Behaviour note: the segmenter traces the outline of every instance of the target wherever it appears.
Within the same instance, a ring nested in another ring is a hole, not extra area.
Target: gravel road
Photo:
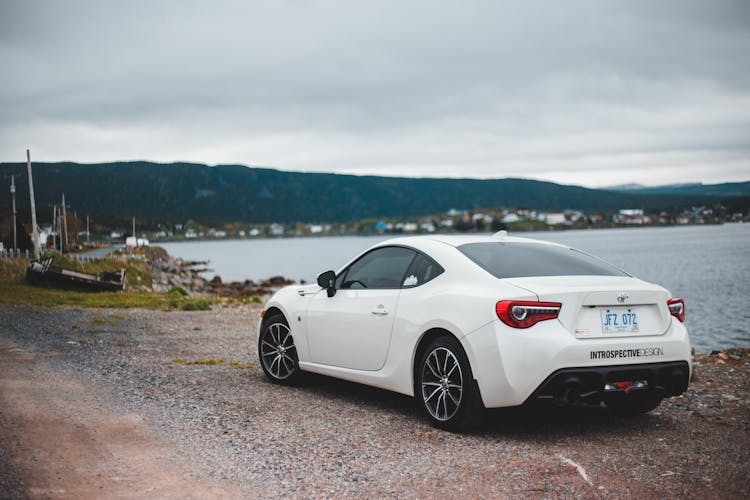
[[[0,497],[79,498],[109,496],[136,497],[425,497],[429,496],[512,497],[745,497],[750,496],[750,354],[744,349],[698,359],[699,379],[684,397],[671,399],[650,415],[628,419],[612,416],[602,409],[494,410],[484,428],[463,436],[433,429],[422,417],[409,397],[311,374],[300,387],[279,387],[266,382],[257,363],[254,339],[260,308],[252,306],[225,307],[205,312],[106,311],[2,305],[0,319]]]

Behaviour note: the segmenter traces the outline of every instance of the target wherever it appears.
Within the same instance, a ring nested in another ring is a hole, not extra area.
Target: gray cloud
[[[0,60],[5,74],[0,80],[0,160],[18,160],[30,146],[36,160],[105,161],[123,159],[179,160],[273,166],[284,169],[416,176],[531,177],[592,186],[635,181],[650,184],[692,181],[714,182],[749,179],[750,159],[750,5],[746,2],[663,2],[575,1],[553,6],[547,2],[357,2],[353,1],[207,2],[73,2],[0,0]]]

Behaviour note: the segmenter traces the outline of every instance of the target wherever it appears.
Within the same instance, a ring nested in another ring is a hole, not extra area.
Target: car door
[[[339,367],[372,371],[382,368],[385,362],[402,282],[405,274],[416,254],[413,250],[402,247],[381,247],[366,253],[341,272],[337,278],[337,293],[330,298],[324,290],[312,297],[307,314],[306,327],[311,359],[315,363]]]

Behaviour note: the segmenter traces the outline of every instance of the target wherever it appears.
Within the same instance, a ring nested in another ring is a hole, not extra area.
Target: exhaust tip
[[[575,377],[567,378],[561,385],[557,392],[556,390],[555,400],[559,405],[564,406],[577,405],[581,400],[581,383],[579,379]]]

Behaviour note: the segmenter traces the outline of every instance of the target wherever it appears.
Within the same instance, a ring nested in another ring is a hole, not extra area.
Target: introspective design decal
[[[664,349],[660,347],[652,347],[650,348],[622,349],[600,350],[590,352],[590,359],[607,359],[618,358],[651,357],[664,356]]]

